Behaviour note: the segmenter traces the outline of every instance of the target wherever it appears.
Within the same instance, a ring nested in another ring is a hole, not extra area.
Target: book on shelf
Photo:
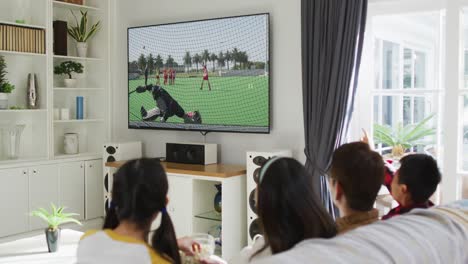
[[[0,24],[0,50],[12,51],[17,52],[38,53],[45,54],[45,30],[43,29],[32,28],[24,26],[16,26],[5,24]]]

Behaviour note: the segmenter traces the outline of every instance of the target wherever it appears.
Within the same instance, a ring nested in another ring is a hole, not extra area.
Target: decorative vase
[[[79,148],[78,149],[79,143],[78,138],[78,134],[74,133],[66,133],[64,137],[64,150],[65,154],[78,154]]]
[[[45,228],[46,239],[48,247],[48,250],[50,253],[55,252],[58,250],[60,238],[60,229],[51,229],[47,228],[46,230]]]
[[[0,109],[8,109],[8,93],[0,93]]]
[[[221,213],[222,211],[222,197],[221,184],[216,184],[215,187],[216,187],[218,191],[215,196],[214,199],[214,208],[216,212]]]
[[[64,81],[65,87],[70,88],[75,88],[77,83],[77,80],[75,79],[64,79]]]
[[[38,99],[37,86],[38,88],[37,82],[37,78],[36,74],[31,73],[29,74],[28,75],[27,94],[27,108],[30,109],[37,109],[38,107]]]
[[[78,57],[87,57],[87,52],[88,44],[85,42],[77,42],[77,49]]]
[[[3,136],[6,157],[9,159],[16,159],[18,158],[20,153],[21,137],[23,131],[25,127],[25,125],[8,125],[1,127],[3,132],[2,138]]]

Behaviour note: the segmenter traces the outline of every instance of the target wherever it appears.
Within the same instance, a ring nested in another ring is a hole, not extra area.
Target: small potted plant
[[[403,156],[408,149],[416,145],[424,143],[422,141],[425,137],[435,135],[437,130],[433,127],[429,127],[425,125],[435,116],[433,114],[427,117],[423,120],[418,123],[403,126],[400,122],[395,129],[387,125],[374,124],[374,139],[375,143],[384,145],[392,148],[391,154],[393,158],[398,159]]]
[[[82,16],[79,23],[75,14],[71,10],[71,12],[75,19],[77,25],[68,27],[68,32],[71,37],[77,41],[77,52],[79,57],[87,57],[87,42],[98,30],[100,26],[100,21],[90,27],[89,32],[87,27],[88,21],[88,13],[86,12],[80,11]]]
[[[32,216],[36,216],[44,220],[49,226],[45,229],[46,239],[47,243],[49,252],[55,252],[58,250],[58,246],[60,239],[60,230],[59,226],[66,223],[75,223],[81,226],[81,222],[71,217],[79,214],[72,213],[63,213],[65,207],[57,207],[52,202],[51,206],[52,210],[50,213],[46,210],[44,208],[40,208],[36,210],[31,213]]]
[[[76,87],[77,80],[72,78],[72,73],[83,73],[83,65],[80,63],[72,61],[67,61],[63,62],[54,68],[54,73],[58,75],[66,75],[70,78],[65,78],[64,80],[65,86],[69,88]]]
[[[10,94],[15,88],[15,86],[9,83],[6,77],[7,72],[6,69],[6,63],[3,56],[0,56],[0,109],[8,109],[8,94]]]

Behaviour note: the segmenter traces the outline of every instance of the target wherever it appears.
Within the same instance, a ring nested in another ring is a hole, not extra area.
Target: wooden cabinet
[[[29,178],[29,211],[36,210],[39,208],[44,208],[49,210],[51,203],[59,206],[59,171],[57,165],[44,165],[32,167],[27,169]],[[36,217],[30,216],[30,231],[47,227],[47,224],[43,220]],[[28,186],[27,182],[25,186]]]
[[[66,207],[65,212],[78,213],[79,215],[75,217],[79,220],[84,220],[85,187],[85,173],[84,162],[80,161],[78,162],[72,162],[66,163],[59,165],[60,177],[59,181],[60,183],[60,206]]]
[[[0,237],[25,232],[28,230],[29,217],[28,216],[29,211],[28,200],[28,171],[23,169],[8,169],[0,171],[0,210],[2,217],[0,227]]]
[[[104,215],[103,192],[103,173],[102,160],[94,160],[90,161],[86,161],[85,164],[85,219],[94,219],[100,217]]]

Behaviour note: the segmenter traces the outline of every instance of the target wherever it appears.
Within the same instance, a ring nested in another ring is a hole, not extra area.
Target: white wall
[[[167,1],[145,0],[120,0],[115,2],[114,10],[113,57],[112,65],[113,109],[112,139],[118,141],[141,140],[144,144],[144,156],[165,156],[165,142],[203,142],[203,138],[199,132],[172,131],[158,130],[127,130],[127,96],[128,92],[127,83],[127,27],[194,20],[218,17],[270,12],[271,46],[271,135],[261,134],[209,133],[206,138],[207,143],[219,143],[221,148],[219,162],[245,164],[245,151],[250,150],[263,150],[285,148],[292,149],[295,157],[305,161],[303,153],[304,141],[302,103],[301,52],[300,0],[281,1],[275,0],[187,0]]]

